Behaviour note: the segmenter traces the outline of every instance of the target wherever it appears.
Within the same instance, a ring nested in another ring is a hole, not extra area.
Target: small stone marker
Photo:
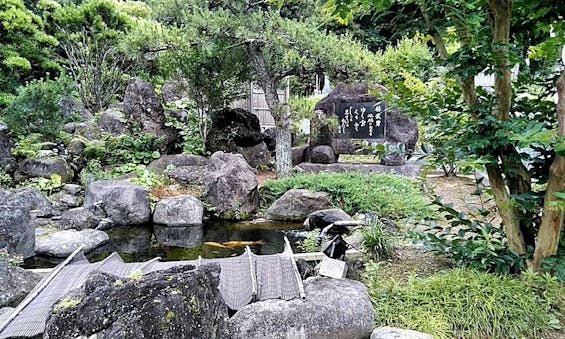
[[[326,256],[322,260],[319,271],[319,275],[338,279],[342,279],[346,277],[347,271],[347,267],[346,262],[330,258]]]

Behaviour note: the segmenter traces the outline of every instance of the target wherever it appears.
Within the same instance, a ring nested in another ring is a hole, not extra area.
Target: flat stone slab
[[[394,174],[411,178],[419,176],[422,170],[420,165],[409,164],[398,166],[388,166],[377,164],[366,164],[344,163],[323,164],[317,163],[307,163],[303,162],[296,166],[300,170],[306,173],[318,173],[322,172],[335,173],[369,173],[390,174]]]
[[[52,233],[47,235],[41,235],[36,237],[35,251],[37,255],[60,258],[64,258],[70,255],[75,250],[82,245],[85,245],[84,252],[86,253],[109,242],[109,237],[105,232],[92,229],[87,229],[79,231],[70,229]]]
[[[391,327],[381,327],[375,329],[372,333],[370,339],[434,339],[431,335],[424,333],[416,331],[397,328]]]

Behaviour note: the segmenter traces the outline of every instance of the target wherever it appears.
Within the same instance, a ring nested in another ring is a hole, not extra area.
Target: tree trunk
[[[518,210],[512,206],[511,198],[512,190],[508,192],[504,178],[503,173],[508,181],[512,182],[518,180],[518,185],[512,184],[512,188],[519,187],[520,189],[529,188],[530,179],[521,161],[515,162],[512,157],[502,153],[494,156],[500,157],[503,169],[496,164],[491,164],[486,166],[487,171],[496,203],[508,241],[508,248],[519,254],[523,254],[527,251],[520,223]],[[497,103],[494,113],[499,120],[506,121],[510,119],[510,111],[512,95],[511,68],[509,57],[509,45],[511,18],[513,0],[489,0],[490,13],[492,17],[493,48],[496,61],[495,68],[498,72],[495,78],[495,91]]]
[[[510,196],[506,188],[505,182],[501,171],[497,165],[493,164],[486,164],[486,168],[491,187],[502,222],[508,242],[508,247],[515,252],[519,254],[524,254],[526,251],[524,239],[521,230],[519,220],[511,203]]]
[[[247,49],[251,63],[257,75],[260,84],[265,94],[265,98],[268,106],[275,121],[276,127],[276,170],[278,178],[289,176],[292,170],[291,135],[291,119],[289,106],[280,102],[278,98],[277,87],[278,81],[274,79],[267,66],[261,50],[262,44],[256,41],[248,42]]]
[[[565,191],[565,158],[557,154],[550,168],[548,185],[544,201],[543,213],[540,227],[536,241],[536,246],[533,259],[531,266],[532,270],[539,271],[542,259],[556,254],[558,248],[561,232],[563,228],[565,210],[553,205],[560,199],[555,196],[556,192]],[[558,104],[557,103],[558,126],[558,133],[559,137],[565,137],[565,72],[563,72],[557,82]]]

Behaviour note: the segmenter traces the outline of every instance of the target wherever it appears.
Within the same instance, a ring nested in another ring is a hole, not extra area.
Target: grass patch
[[[360,229],[363,240],[362,245],[364,250],[375,259],[378,260],[389,258],[394,254],[395,246],[395,240],[391,233],[387,231],[385,225],[379,220],[375,220],[374,222]]]
[[[328,193],[334,207],[342,208],[346,212],[352,214],[356,212],[367,212],[371,211],[390,219],[413,218],[418,220],[434,218],[435,214],[422,194],[410,179],[394,175],[378,174],[359,174],[347,173],[343,174],[327,173],[317,173],[319,174],[298,175],[273,181],[267,181],[261,189],[261,202],[262,208],[267,208],[278,198],[284,194],[287,190],[300,188],[315,191],[323,191]]]
[[[536,337],[544,331],[559,328],[559,322],[556,317],[562,306],[562,297],[563,287],[553,278],[545,276],[527,275],[517,278],[496,275],[470,270],[455,269],[449,272],[422,279],[411,277],[406,283],[399,283],[393,280],[379,281],[374,269],[369,269],[364,277],[365,281],[369,288],[379,322],[391,326],[416,330],[428,333],[438,338],[460,337],[465,338],[479,338]]]

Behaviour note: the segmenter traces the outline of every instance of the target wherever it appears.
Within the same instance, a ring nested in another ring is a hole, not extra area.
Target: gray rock
[[[367,338],[371,333],[375,319],[373,307],[365,286],[361,282],[345,279],[336,279],[320,277],[305,280],[305,286],[306,300],[295,299],[290,301],[274,300],[260,301],[246,306],[240,310],[228,321],[232,327],[232,338],[237,339],[241,338],[249,339],[268,338],[272,339],[283,338],[299,338],[320,339],[341,338],[346,339]]]
[[[381,158],[380,163],[381,161],[381,165],[390,166],[400,166],[405,165],[406,162],[404,156],[399,154],[384,154]]]
[[[408,151],[414,151],[419,135],[418,126],[416,121],[393,110],[389,110],[387,113],[385,128],[386,137],[385,139],[387,142],[396,144],[400,143],[405,144]]]
[[[273,203],[265,213],[267,219],[282,221],[303,221],[309,214],[318,210],[329,209],[331,205],[328,194],[324,192],[314,192],[304,189],[291,189]]]
[[[0,259],[0,307],[5,307],[7,306],[16,307],[37,284],[41,280],[41,276],[37,274],[19,267],[8,264],[4,259]]]
[[[336,162],[336,156],[334,151],[332,147],[330,146],[325,145],[321,145],[313,148],[311,152],[311,162],[314,163],[330,164]]]
[[[335,208],[333,209],[328,209],[316,211],[310,214],[306,219],[304,223],[304,227],[308,230],[310,230],[318,228],[322,229],[325,227],[338,221],[353,220],[353,218],[348,214],[341,209]]]
[[[0,189],[0,204],[17,207],[22,207],[34,212],[34,216],[41,217],[49,217],[53,215],[54,211],[48,199],[37,189],[27,189],[5,190]]]
[[[210,157],[206,166],[188,166],[180,167],[168,173],[169,177],[184,185],[198,185],[202,186],[204,193],[204,198],[209,207],[209,211],[216,217],[227,219],[246,219],[258,208],[258,203],[257,182],[255,172],[245,160],[241,154],[236,154],[217,152]]]
[[[70,119],[77,118],[82,122],[88,122],[95,118],[93,115],[83,104],[78,101],[74,99],[66,99],[60,102],[62,109],[62,115],[66,118]]]
[[[305,161],[305,152],[308,147],[306,146],[295,146],[297,147],[292,147],[292,162],[293,166],[295,166]]]
[[[80,185],[74,184],[66,184],[63,186],[63,190],[69,194],[77,196],[83,192],[84,191],[84,187]]]
[[[13,146],[14,146],[9,134],[9,130],[6,124],[0,121],[0,171],[8,173],[12,173],[16,168],[17,163],[14,157],[11,152]]]
[[[374,329],[369,339],[433,339],[433,336],[428,334],[412,330],[408,330],[391,327],[381,327]]]
[[[82,245],[85,245],[84,252],[87,253],[109,242],[109,237],[105,232],[92,229],[85,229],[80,231],[74,230],[64,230],[48,234],[38,236],[36,239],[35,250],[36,254],[42,256],[60,258],[65,258]]]
[[[64,129],[66,133],[71,134],[80,135],[84,137],[89,140],[92,140],[100,137],[100,132],[93,123],[93,120],[88,122],[72,122],[64,124]]]
[[[258,185],[255,173],[245,160],[242,155],[219,152],[215,152],[210,158],[210,162],[206,169],[206,173],[201,173],[206,191],[205,198],[207,203],[213,207],[215,215],[221,218],[228,219],[246,219],[258,208],[258,196],[257,189]]]
[[[14,174],[14,179],[18,182],[26,179],[43,177],[44,178],[50,179],[53,174],[59,175],[63,183],[69,182],[73,179],[74,173],[64,159],[56,157],[51,158],[31,159],[26,159],[20,163]]]
[[[100,220],[100,218],[95,215],[89,210],[88,210],[83,207],[77,207],[64,212],[63,213],[59,222],[60,228],[63,229],[74,229],[78,230],[96,228]]]
[[[161,93],[163,100],[165,104],[170,104],[181,99],[188,98],[190,97],[189,90],[189,84],[187,80],[184,79],[180,80],[171,80],[164,83],[161,89]]]
[[[247,147],[239,147],[241,146],[236,147],[236,153],[242,154],[245,159],[250,166],[254,168],[258,168],[260,166],[267,166],[271,160],[271,154],[266,145],[265,142],[261,142],[258,144],[253,146]]]
[[[128,225],[126,226],[146,224],[150,221],[151,213],[147,192],[144,188],[126,181],[114,180],[96,181],[89,185],[86,192],[84,207],[92,212],[97,216],[103,218],[108,218],[114,226],[121,225]]]
[[[195,155],[187,154],[176,154],[172,155],[162,155],[160,158],[153,161],[147,166],[147,169],[159,173],[164,173],[168,166],[172,166],[176,168],[188,166],[206,166],[208,163],[208,159],[204,157]]]
[[[323,172],[334,173],[383,173],[394,174],[402,176],[414,178],[420,175],[422,168],[420,165],[413,164],[409,164],[401,166],[386,166],[378,164],[359,164],[343,163],[325,164],[301,163],[298,167],[301,172],[308,173],[319,173]]]
[[[166,339],[203,338],[229,338],[227,325],[228,309],[222,298],[218,289],[220,268],[218,264],[209,264],[196,269],[189,265],[150,273],[137,280],[130,280],[102,273],[96,273],[90,276],[85,283],[83,290],[69,297],[80,301],[76,306],[65,307],[60,304],[54,306],[47,321],[44,338],[71,338],[96,335],[97,339],[132,338],[162,338]]]
[[[24,259],[31,257],[35,254],[34,250],[35,244],[35,233],[33,225],[30,222],[30,217],[29,208],[4,205],[0,205],[0,249],[7,249],[8,253],[10,253],[23,256]]]
[[[202,225],[203,213],[203,205],[197,198],[188,195],[175,196],[177,197],[163,199],[157,203],[154,209],[153,220],[154,223],[164,226],[183,227],[189,226]]]
[[[66,192],[62,191],[54,194],[50,196],[50,199],[55,203],[63,204],[69,208],[73,208],[76,207],[81,206],[84,200],[82,197],[80,197],[66,193]]]
[[[175,130],[166,126],[166,117],[160,101],[152,85],[144,80],[137,78],[129,79],[123,101],[123,110],[127,121],[126,125],[130,133],[140,131],[144,134],[151,134],[157,137],[164,137],[165,141],[163,150],[169,149],[176,138]]]
[[[269,151],[273,152],[274,150],[275,152],[276,144],[276,136],[277,132],[275,127],[271,127],[266,129],[263,131],[263,137]]]
[[[153,225],[153,229],[157,242],[163,245],[186,248],[190,248],[198,246],[203,242],[203,234],[204,233],[202,225],[183,227],[169,227],[157,225]]]
[[[124,113],[120,109],[113,107],[105,110],[102,114],[98,122],[98,129],[101,131],[113,136],[119,136],[127,132],[126,123],[126,117]]]
[[[67,145],[67,150],[68,154],[72,157],[78,157],[82,156],[87,146],[84,140],[77,138],[75,138],[70,141],[68,147]]]

